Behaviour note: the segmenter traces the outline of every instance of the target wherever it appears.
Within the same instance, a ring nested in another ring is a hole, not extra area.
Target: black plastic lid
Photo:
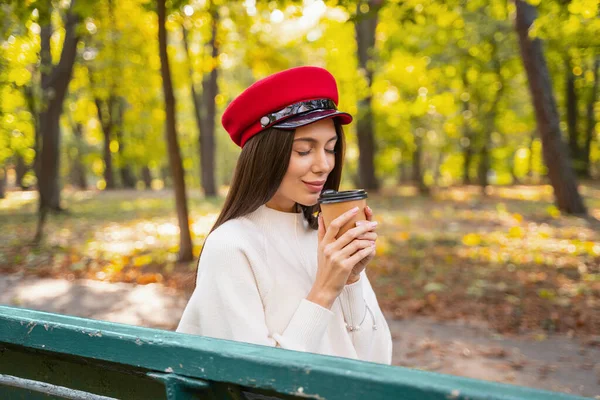
[[[326,204],[343,202],[364,199],[368,197],[366,191],[362,189],[346,191],[336,191],[331,189],[327,189],[321,193],[319,200],[319,204]]]

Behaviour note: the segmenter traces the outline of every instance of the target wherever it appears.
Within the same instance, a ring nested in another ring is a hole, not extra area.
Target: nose
[[[330,156],[324,149],[317,152],[318,154],[315,159],[313,165],[312,169],[315,174],[319,174],[328,173],[333,169],[334,163],[334,157]]]

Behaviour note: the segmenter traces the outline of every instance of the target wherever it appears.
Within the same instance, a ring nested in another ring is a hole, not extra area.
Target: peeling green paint
[[[574,400],[583,398],[564,394],[372,363],[235,342],[41,312],[0,305],[0,374],[26,379],[86,392],[96,395],[127,399],[147,398],[186,399],[192,398],[249,400],[254,399],[368,399],[439,400],[443,399],[530,400]],[[12,398],[15,389],[0,385],[0,398]],[[45,329],[34,329],[39,324]]]

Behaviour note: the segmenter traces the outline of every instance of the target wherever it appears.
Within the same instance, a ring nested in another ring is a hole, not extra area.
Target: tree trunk
[[[495,131],[496,125],[496,118],[500,101],[504,91],[504,80],[501,71],[501,61],[499,60],[497,55],[498,45],[496,41],[492,39],[492,62],[496,76],[500,85],[490,106],[490,111],[486,114],[484,128],[485,130],[483,144],[480,154],[479,177],[479,182],[483,193],[486,193],[485,189],[489,185],[488,178],[488,173],[491,167],[490,153],[491,141],[491,134]]]
[[[28,85],[22,86],[23,94],[27,104],[27,108],[31,115],[33,128],[34,128],[34,150],[35,154],[33,164],[29,167],[33,169],[36,176],[39,174],[39,164],[41,153],[41,144],[39,120],[39,114],[40,112],[38,102],[36,99],[35,88],[39,88],[41,84],[39,74],[39,68],[33,65],[29,67],[32,76],[31,81]]]
[[[215,141],[214,137],[215,131],[215,119],[216,109],[215,98],[218,93],[218,70],[217,65],[218,47],[216,43],[216,37],[219,17],[217,9],[211,11],[212,24],[211,27],[211,38],[209,46],[213,68],[208,75],[203,75],[202,86],[202,95],[197,94],[193,80],[192,58],[189,50],[187,29],[183,25],[183,42],[188,59],[190,80],[192,85],[190,85],[195,114],[195,119],[199,134],[200,173],[201,183],[205,196],[216,196],[217,194],[215,175]]]
[[[489,155],[489,145],[490,137],[489,132],[485,132],[484,139],[481,147],[479,153],[478,178],[478,182],[481,188],[482,193],[485,194],[485,188],[489,185],[488,178],[488,172],[491,166]]]
[[[566,93],[567,125],[570,155],[573,161],[574,170],[578,176],[586,176],[585,163],[583,159],[583,150],[580,146],[578,126],[578,99],[575,84],[576,78],[572,71],[573,67],[570,58],[567,57],[566,63],[566,83],[565,87]]]
[[[28,85],[23,85],[23,94],[26,100],[28,110],[32,117],[32,123],[34,130],[34,150],[35,154],[33,164],[28,168],[33,168],[35,175],[39,177],[39,166],[41,159],[41,135],[39,121],[39,109],[34,90],[34,85],[39,85],[40,84],[38,76],[38,68],[32,67],[32,83]],[[19,174],[17,171],[17,181],[19,185]]]
[[[421,165],[422,153],[422,138],[419,134],[415,133],[414,135],[415,147],[412,157],[412,172],[413,176],[412,179],[414,183],[417,187],[420,194],[425,195],[429,194],[429,189],[424,182],[423,173]]]
[[[203,157],[202,154],[202,133],[203,129],[202,118],[202,109],[201,94],[196,93],[196,89],[193,75],[192,58],[189,48],[188,31],[184,24],[182,24],[183,44],[187,57],[189,69],[190,87],[194,108],[194,115],[198,133],[198,153],[200,157],[200,178],[201,184],[204,182],[203,175],[204,168],[202,162]]]
[[[405,151],[403,151],[403,156],[400,163],[399,162],[398,173],[398,184],[404,184],[410,180],[409,173],[409,166],[405,159]]]
[[[470,111],[470,99],[463,102],[463,139],[462,143],[464,164],[463,162],[463,184],[467,185],[471,184],[470,171],[473,153],[473,132],[472,132],[469,119],[465,118],[465,114]],[[466,65],[463,69],[462,79],[464,88],[468,91],[469,88],[469,84],[466,72],[467,70]]]
[[[364,0],[357,3],[357,19],[355,26],[359,67],[364,72],[367,83],[369,94],[358,102],[357,130],[359,154],[359,167],[358,169],[361,185],[365,189],[377,191],[379,188],[379,183],[376,176],[374,159],[376,150],[374,134],[374,129],[372,103],[372,98],[370,91],[373,79],[373,52],[375,48],[375,33],[378,21],[377,14],[377,10],[381,6],[380,1],[368,0]],[[368,14],[362,14],[360,9],[363,4],[368,4],[370,10]]]
[[[135,188],[136,184],[136,179],[132,171],[130,163],[126,160],[124,151],[126,146],[123,134],[124,122],[123,117],[126,99],[122,98],[118,98],[116,105],[116,113],[114,123],[116,138],[119,144],[118,152],[119,158],[119,169],[121,177],[121,182],[123,187],[131,189]]]
[[[512,157],[508,157],[507,160],[508,165],[507,166],[510,172],[512,179],[512,183],[517,185],[522,183],[516,172],[516,164],[515,162],[516,152],[513,152]]]
[[[590,173],[591,169],[590,162],[591,144],[594,137],[594,134],[596,123],[594,108],[598,95],[600,64],[600,56],[596,56],[594,62],[593,71],[594,81],[587,107],[587,122],[585,142],[582,157],[585,173],[587,177],[591,177]]]
[[[535,142],[536,132],[534,129],[531,133],[530,138],[529,148],[528,169],[528,176],[530,180],[531,181],[533,177],[533,146]]]
[[[570,154],[572,158],[576,159],[579,152],[577,136],[577,97],[575,87],[575,75],[573,74],[571,62],[568,58],[565,63],[566,71],[566,85],[565,83],[566,96],[567,122],[567,126],[569,141]]]
[[[548,177],[553,188],[557,207],[562,211],[569,214],[587,214],[586,208],[578,191],[577,179],[572,168],[572,164],[567,150],[562,140],[556,103],[552,90],[552,85],[543,52],[541,40],[529,38],[529,30],[536,17],[536,10],[533,6],[522,0],[515,0],[517,12],[516,17],[516,25],[523,62],[528,78],[529,87],[533,102],[538,130],[542,141],[543,155],[545,163],[548,169]]]
[[[39,202],[39,212],[38,227],[35,240],[39,242],[43,234],[43,228],[48,211],[53,210],[60,211],[59,164],[60,133],[59,122],[64,100],[72,74],[79,37],[76,29],[79,18],[73,11],[75,0],[73,0],[68,11],[65,24],[65,35],[59,64],[53,67],[50,51],[50,38],[52,31],[51,18],[51,1],[39,8],[41,31],[41,48],[40,52],[41,62],[41,80],[43,104],[40,113],[39,121],[42,141],[39,173],[38,178]]]
[[[38,124],[34,129],[35,134],[34,143],[34,148],[35,154],[33,166],[35,174],[38,179],[41,175],[41,165],[42,143],[42,133],[39,124],[40,119],[41,115],[41,112],[38,112],[35,118]],[[36,182],[37,186],[39,191],[39,182]]]
[[[212,197],[217,195],[215,179],[215,128],[216,106],[215,99],[218,93],[218,66],[217,62],[218,52],[218,45],[216,39],[219,20],[218,8],[211,4],[211,17],[212,21],[211,30],[211,37],[209,45],[211,61],[211,68],[210,73],[203,76],[202,85],[202,98],[201,105],[202,115],[200,119],[201,126],[199,137],[200,145],[201,183],[206,197]]]
[[[148,166],[144,166],[142,169],[142,177],[145,187],[146,190],[150,190],[151,188],[152,179],[151,172]]]
[[[190,261],[193,259],[191,238],[189,224],[185,184],[184,173],[176,131],[176,110],[174,94],[171,80],[167,49],[167,33],[165,25],[166,13],[165,0],[158,0],[157,12],[158,16],[158,29],[159,51],[161,63],[161,71],[165,101],[166,119],[166,127],[165,131],[168,148],[169,159],[173,178],[176,204],[180,233],[179,261]]]
[[[435,188],[440,186],[439,182],[441,177],[441,167],[446,159],[446,155],[444,151],[440,150],[439,150],[437,154],[436,160],[435,163],[433,180]]]
[[[124,188],[133,189],[136,187],[136,178],[134,174],[132,169],[129,164],[124,164],[120,169],[121,181]]]
[[[16,158],[15,168],[16,178],[16,186],[20,187],[23,191],[28,189],[28,187],[24,185],[23,180],[24,176],[25,176],[29,169],[21,155],[17,153],[15,158]]]
[[[3,165],[0,169],[0,199],[4,199],[6,196],[6,192],[5,194],[6,188],[6,169]]]
[[[77,151],[75,156],[72,162],[72,178],[74,185],[83,190],[87,190],[87,182],[85,169],[83,161],[84,146],[83,135],[83,126],[79,123],[75,123],[73,127]]]
[[[168,188],[172,187],[173,183],[172,180],[170,164],[165,166],[160,167],[160,175],[162,179],[164,188]]]
[[[463,169],[463,185],[471,185],[470,173],[471,165],[473,157],[473,149],[471,144],[473,140],[469,140],[468,144],[463,148],[463,156],[464,160]]]
[[[95,98],[95,103],[96,105],[98,118],[101,124],[104,138],[103,146],[104,174],[104,179],[106,184],[105,189],[110,190],[115,189],[116,185],[115,184],[113,170],[113,160],[110,146],[113,134],[112,135],[113,127],[113,111],[114,99],[111,94],[107,100],[103,100],[99,98]]]

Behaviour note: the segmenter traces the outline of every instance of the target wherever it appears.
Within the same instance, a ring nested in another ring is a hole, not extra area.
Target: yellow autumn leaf
[[[109,276],[113,275],[119,272],[123,269],[123,265],[121,264],[117,264],[111,263],[109,264],[103,268],[103,271]]]
[[[522,238],[524,237],[524,233],[523,229],[519,226],[514,226],[510,228],[509,233],[509,237],[514,238]]]
[[[594,255],[595,253],[594,249],[595,245],[595,243],[590,241],[588,241],[584,243],[584,248],[587,253]]]
[[[467,245],[468,246],[476,246],[480,244],[481,242],[481,236],[478,234],[474,233],[470,233],[466,235],[465,235],[462,240],[463,244]]]
[[[376,242],[376,253],[380,255],[384,255],[389,253],[391,249],[391,247],[387,239],[379,236]]]
[[[143,255],[145,256],[139,256],[134,258],[133,260],[133,264],[135,267],[139,267],[150,263],[152,260],[151,256],[147,255]]]
[[[144,274],[140,275],[136,278],[136,282],[139,284],[148,284],[153,283],[162,282],[163,278],[162,274],[156,273],[152,273],[148,274]]]
[[[548,213],[552,218],[559,218],[561,214],[560,210],[555,206],[553,205],[549,206],[546,209]]]
[[[514,213],[512,216],[515,220],[519,222],[519,223],[523,221],[523,216],[517,213]]]
[[[410,237],[410,233],[408,232],[396,232],[392,237],[396,240],[401,241],[405,241],[409,239]]]

